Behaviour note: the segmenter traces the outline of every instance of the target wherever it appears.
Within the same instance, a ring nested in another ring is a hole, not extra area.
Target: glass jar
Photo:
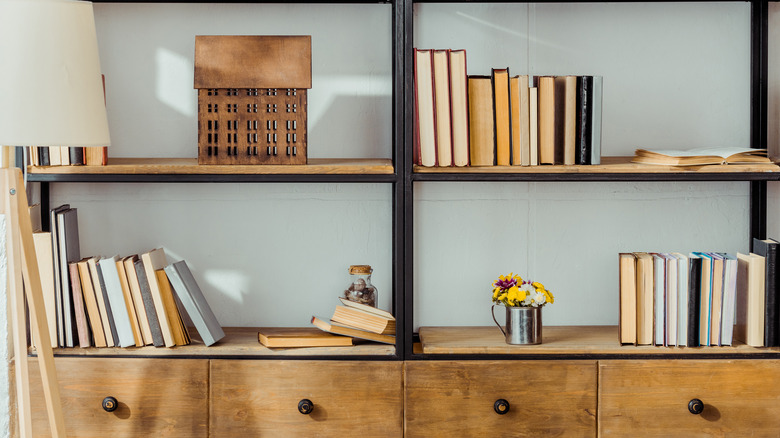
[[[371,282],[372,269],[370,265],[351,265],[349,268],[350,282],[344,292],[344,298],[359,303],[375,307],[377,302],[377,291]]]

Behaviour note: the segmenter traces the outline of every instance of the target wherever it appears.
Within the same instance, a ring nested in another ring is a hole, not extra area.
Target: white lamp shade
[[[0,146],[108,146],[110,142],[93,11],[91,2],[64,0],[0,0]]]

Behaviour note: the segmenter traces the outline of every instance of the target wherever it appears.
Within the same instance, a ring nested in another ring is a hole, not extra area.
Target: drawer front
[[[599,365],[599,427],[601,436],[767,436],[780,437],[780,360],[697,360],[693,361],[673,360],[647,360],[643,361],[602,361]],[[689,403],[695,399],[703,401],[703,410],[699,415],[689,412]]]
[[[69,437],[206,437],[207,433],[208,360],[123,358],[74,358],[56,357],[55,364],[60,388],[66,432]],[[29,358],[30,382],[33,428],[34,436],[50,436],[50,431],[38,365],[36,358]],[[114,412],[106,412],[101,405],[106,396],[114,397],[119,404]]]
[[[357,432],[362,437],[399,437],[402,433],[403,409],[403,379],[401,362],[359,361],[263,361],[215,360],[211,363],[211,406],[210,410],[211,436],[217,437],[262,436],[279,437],[341,437]],[[305,399],[312,401],[313,410],[307,414],[299,413],[299,402]]]
[[[595,361],[459,361],[421,361],[406,363],[405,433],[407,437],[456,437],[561,436],[592,437],[596,435],[597,370]],[[506,400],[510,406],[508,412],[498,415],[494,406],[498,399]]]

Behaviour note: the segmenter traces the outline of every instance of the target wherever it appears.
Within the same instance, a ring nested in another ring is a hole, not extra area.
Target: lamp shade
[[[0,0],[0,146],[108,146],[110,142],[92,3],[68,0]]]

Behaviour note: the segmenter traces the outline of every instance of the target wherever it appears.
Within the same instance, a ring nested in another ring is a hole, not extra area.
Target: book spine
[[[581,165],[588,165],[592,164],[592,136],[593,110],[592,106],[593,94],[593,76],[577,76],[577,105],[576,158],[576,164]]]
[[[765,309],[766,307],[765,318],[765,346],[770,347],[775,347],[779,345],[778,340],[778,326],[777,289],[780,285],[777,280],[777,245],[773,244],[767,245],[766,258]]]
[[[699,258],[691,257],[689,261],[688,296],[688,324],[687,345],[692,347],[699,345],[698,335],[700,328],[700,321],[698,317],[698,312],[700,305],[701,283],[701,276],[702,260]]]
[[[142,296],[145,310],[149,324],[154,346],[159,347],[165,346],[165,345],[154,304],[143,261],[139,259],[134,264],[134,266]]]
[[[69,147],[70,165],[84,165],[84,147]]]

